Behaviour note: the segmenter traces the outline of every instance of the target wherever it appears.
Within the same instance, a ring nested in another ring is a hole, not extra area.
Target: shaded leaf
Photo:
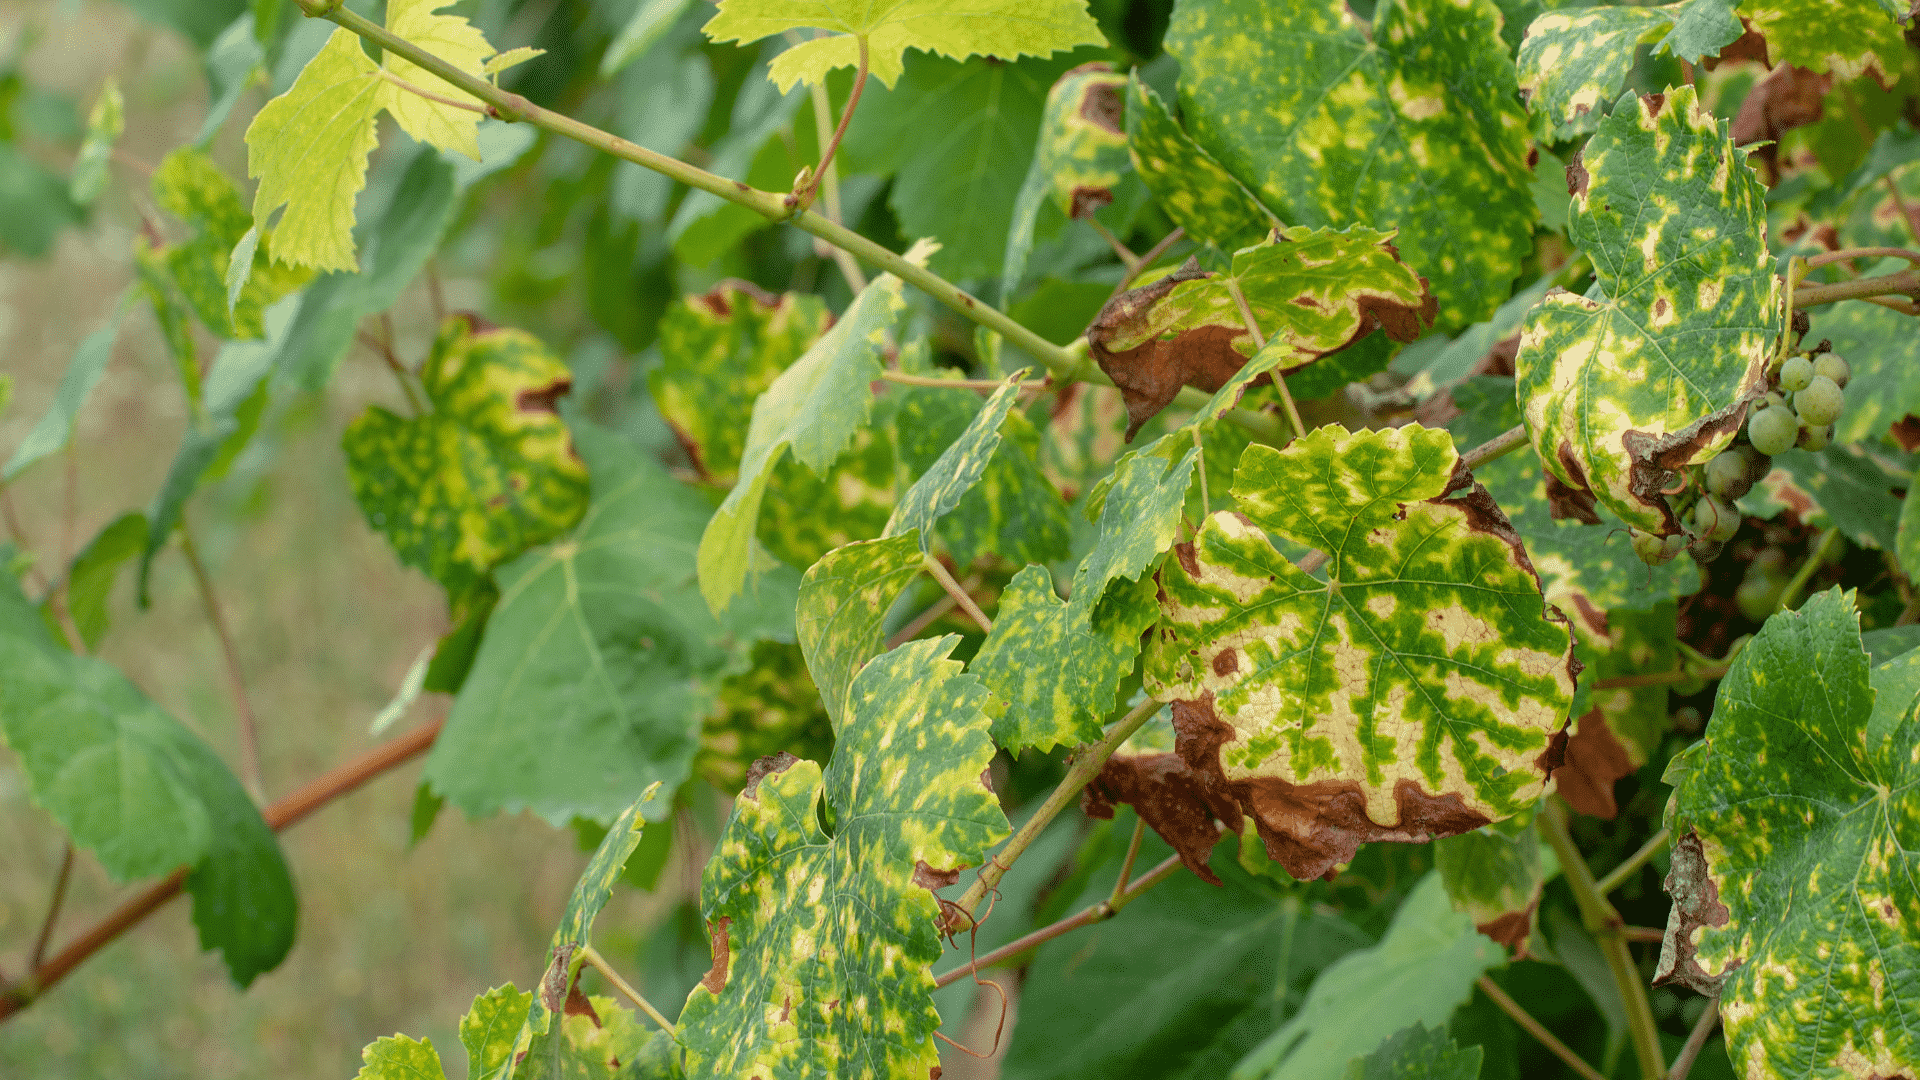
[[[1902,29],[1899,21],[1911,17],[1890,0],[1846,0],[1830,4],[1818,0],[1743,0],[1738,12],[1765,37],[1771,62],[1831,73],[1843,79],[1857,78],[1871,68],[1880,71],[1889,83],[1899,78],[1903,50]]]
[[[164,261],[166,281],[156,286],[172,285],[202,323],[221,338],[258,339],[265,335],[264,309],[311,279],[311,270],[272,263],[272,232],[260,236],[237,187],[202,150],[186,146],[168,154],[154,171],[149,187],[156,203],[188,226],[191,235],[184,241],[161,248],[153,254]],[[228,303],[231,260],[237,246],[250,233],[258,238],[246,276],[233,302]]]
[[[768,552],[788,566],[810,566],[835,548],[882,534],[894,508],[898,483],[893,424],[897,403],[889,397],[878,399],[868,425],[855,432],[845,452],[821,475],[789,456],[773,466],[762,502],[755,536]]]
[[[1790,450],[1773,458],[1774,469],[1735,505],[1742,512],[1768,521],[1778,517],[1783,510],[1791,510],[1801,522],[1817,527],[1838,526],[1843,534],[1859,546],[1890,552],[1897,551],[1897,531],[1905,502],[1893,494],[1902,482],[1871,456],[1837,444],[1818,452]]]
[[[1330,425],[1282,450],[1251,445],[1243,456],[1233,491],[1241,512],[1218,512],[1161,572],[1162,620],[1146,653],[1146,684],[1155,697],[1172,702],[1182,757],[1196,770],[1216,776],[1260,825],[1271,855],[1299,879],[1318,877],[1369,840],[1420,842],[1507,818],[1531,806],[1544,789],[1573,696],[1572,643],[1562,615],[1546,606],[1520,543],[1490,497],[1464,473],[1447,434],[1417,426],[1353,434]],[[1308,576],[1280,555],[1263,529],[1328,552],[1327,581]]]
[[[883,621],[896,600],[924,563],[915,535],[909,534],[847,545],[829,553],[807,571],[800,586],[796,620],[798,642],[835,727],[845,722],[848,694],[860,667],[883,650]]]
[[[1049,200],[1068,219],[1086,218],[1113,202],[1114,189],[1131,169],[1123,123],[1125,75],[1114,73],[1109,63],[1097,61],[1069,69],[1048,91],[1032,162],[1016,198],[1001,273],[1001,298],[1004,305],[1022,279],[1034,239],[1034,230],[1041,205]]]
[[[133,294],[131,290],[121,296],[104,326],[94,331],[81,341],[60,380],[50,407],[16,448],[0,472],[0,482],[10,482],[32,464],[62,449],[71,437],[76,417],[104,373],[118,335],[119,323]]]
[[[1490,826],[1435,841],[1435,865],[1455,910],[1471,918],[1479,932],[1518,956],[1525,955],[1527,942],[1536,928],[1537,908],[1546,879],[1540,839],[1532,823],[1516,830],[1501,830]]]
[[[107,604],[122,565],[143,552],[147,544],[147,522],[145,516],[137,512],[130,512],[120,516],[103,528],[75,557],[69,569],[64,594],[67,609],[88,651],[95,649],[109,626]]]
[[[1720,684],[1706,737],[1668,769],[1676,788],[1668,812],[1677,839],[1668,887],[1676,900],[1661,961],[1661,974],[1697,986],[1718,984],[1729,1055],[1750,1077],[1895,1076],[1920,1064],[1920,847],[1920,799],[1920,725],[1903,724],[1876,745],[1865,736],[1875,709],[1875,690],[1860,639],[1854,594],[1834,589],[1811,597],[1800,611],[1775,614],[1741,652]]]
[[[1596,292],[1588,297],[1552,291],[1525,323],[1516,360],[1518,392],[1534,448],[1564,489],[1559,516],[1587,516],[1595,498],[1629,525],[1664,535],[1684,531],[1662,490],[1676,470],[1708,459],[1728,445],[1745,415],[1745,400],[1759,392],[1782,321],[1779,287],[1766,244],[1764,190],[1717,120],[1698,105],[1691,86],[1615,110],[1585,147],[1581,161],[1570,168],[1575,194],[1568,236],[1595,259]]]
[[[701,909],[713,939],[714,968],[688,998],[678,1028],[690,1076],[829,1077],[863,1062],[879,1075],[924,1075],[938,1068],[930,965],[942,955],[934,921],[939,910],[928,886],[983,858],[989,846],[1007,834],[1005,819],[981,777],[993,753],[983,712],[987,691],[946,657],[959,638],[913,641],[873,661],[855,679],[829,767],[786,758],[741,795],[702,881]],[[937,743],[938,756],[914,751]]]
[[[963,496],[983,477],[1001,442],[1001,426],[1017,402],[1022,382],[1032,369],[1023,368],[1006,377],[958,437],[919,476],[900,499],[885,527],[884,536],[896,536],[917,530],[923,552],[927,550],[935,523],[959,504]]]
[[[1457,1047],[1443,1026],[1430,1027],[1417,1023],[1400,1031],[1367,1056],[1349,1064],[1344,1080],[1478,1080],[1484,1049],[1480,1046]]]
[[[1168,216],[1197,240],[1231,251],[1256,243],[1279,223],[1270,212],[1241,182],[1182,129],[1158,94],[1134,73],[1129,76],[1126,119],[1129,154],[1133,165]]]
[[[1833,351],[1846,358],[1853,372],[1845,388],[1845,407],[1836,423],[1835,442],[1842,444],[1879,441],[1893,424],[1920,410],[1920,335],[1912,335],[1909,316],[1868,303],[1842,303],[1815,309],[1808,341],[1830,340]]]
[[[813,761],[830,756],[833,744],[833,726],[797,644],[764,640],[754,646],[745,670],[720,683],[714,708],[702,723],[699,752],[692,767],[695,773],[728,794],[737,794],[747,781],[750,766],[757,760],[784,751]]]

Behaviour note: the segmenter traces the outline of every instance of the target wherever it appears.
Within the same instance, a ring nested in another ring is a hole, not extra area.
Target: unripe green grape
[[[1684,706],[1674,712],[1673,717],[1673,727],[1682,734],[1690,736],[1699,734],[1705,728],[1705,719],[1698,708],[1691,706]]]
[[[1782,548],[1774,546],[1768,546],[1756,552],[1748,568],[1748,577],[1763,576],[1781,576],[1785,574],[1789,564],[1788,556]]]
[[[1751,466],[1746,456],[1733,449],[1714,457],[1707,465],[1705,471],[1705,481],[1708,492],[1730,501],[1736,500],[1746,494],[1752,486],[1753,480],[1750,475]]]
[[[1825,449],[1831,442],[1836,428],[1832,423],[1822,426],[1803,426],[1800,431],[1797,445],[1801,448],[1815,452]]]
[[[1687,548],[1691,539],[1682,533],[1666,536],[1663,551],[1664,559],[1669,560],[1676,558]]]
[[[1777,391],[1769,391],[1760,400],[1757,407],[1785,407],[1788,402],[1787,396]]]
[[[1755,575],[1749,574],[1736,589],[1734,598],[1743,615],[1754,622],[1764,622],[1774,609],[1786,583],[1785,579],[1769,575]]]
[[[1718,542],[1724,542],[1732,538],[1738,530],[1741,518],[1735,509],[1719,498],[1710,495],[1700,499],[1693,508],[1692,519],[1696,536]]]
[[[1798,438],[1799,426],[1798,420],[1792,412],[1783,407],[1775,406],[1761,409],[1750,418],[1748,424],[1748,434],[1754,449],[1770,458],[1793,448]]]
[[[1637,529],[1631,529],[1630,534],[1633,549],[1637,557],[1650,566],[1661,565],[1671,560],[1677,553],[1667,553],[1666,548],[1666,538]]]
[[[1837,353],[1825,353],[1814,361],[1813,369],[1815,374],[1828,378],[1844,389],[1851,376],[1850,364]]]
[[[1808,386],[1794,395],[1794,408],[1800,419],[1815,427],[1821,427],[1836,421],[1844,407],[1844,395],[1839,386],[1831,379],[1816,375]]]
[[[1689,545],[1687,550],[1696,563],[1703,564],[1710,563],[1719,557],[1724,546],[1722,542],[1704,537],[1697,537]]]
[[[1783,362],[1779,372],[1778,384],[1783,391],[1796,392],[1805,388],[1811,381],[1815,373],[1814,363],[1803,356],[1791,356]]]

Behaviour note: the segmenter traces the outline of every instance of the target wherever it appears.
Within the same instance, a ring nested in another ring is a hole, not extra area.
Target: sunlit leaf
[[[797,640],[834,725],[844,724],[849,690],[860,668],[883,650],[882,622],[896,600],[924,563],[916,534],[907,534],[847,545],[828,554],[806,572],[800,587],[796,619]]]
[[[260,236],[238,188],[202,150],[188,146],[169,153],[155,170],[149,187],[156,203],[188,226],[191,235],[184,241],[163,247],[155,255],[164,260],[167,276],[199,320],[221,338],[257,339],[263,337],[265,308],[307,282],[313,274],[307,269],[272,262],[272,233]],[[243,238],[251,233],[257,240],[246,277],[237,294],[229,288],[230,260]]]
[[[1698,63],[1703,56],[1717,56],[1720,49],[1740,37],[1744,30],[1726,0],[1688,0],[1659,7],[1603,6],[1547,12],[1529,24],[1517,60],[1520,90],[1528,96],[1535,128],[1543,140],[1560,142],[1596,129],[1607,107],[1618,98],[1641,44],[1656,44],[1655,53],[1670,52],[1688,63]]]

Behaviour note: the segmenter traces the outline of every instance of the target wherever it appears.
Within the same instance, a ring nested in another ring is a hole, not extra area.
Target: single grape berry
[[[1637,557],[1650,566],[1661,565],[1671,560],[1675,555],[1666,551],[1666,538],[1637,529],[1631,529],[1630,534],[1633,549]]]
[[[1786,584],[1786,579],[1769,576],[1758,576],[1750,575],[1737,587],[1734,599],[1742,614],[1753,622],[1764,622],[1772,612]]]
[[[1843,388],[1848,384],[1851,372],[1850,364],[1839,355],[1834,353],[1826,353],[1817,358],[1813,364],[1814,374],[1828,378]]]
[[[1688,545],[1688,552],[1695,562],[1701,564],[1711,563],[1720,556],[1723,546],[1722,542],[1701,537],[1695,539]]]
[[[1683,534],[1674,534],[1665,537],[1663,553],[1667,561],[1677,557],[1689,546],[1690,538]]]
[[[1803,449],[1816,452],[1825,449],[1831,442],[1836,428],[1832,423],[1822,426],[1803,426],[1800,431],[1797,445]]]
[[[1796,392],[1805,388],[1811,381],[1815,373],[1814,363],[1803,356],[1792,356],[1784,361],[1780,369],[1778,382],[1781,389],[1791,392]]]
[[[1710,495],[1700,499],[1694,506],[1692,516],[1693,528],[1697,537],[1719,542],[1729,540],[1738,530],[1740,523],[1738,511],[1720,499]]]
[[[1770,391],[1761,398],[1757,407],[1785,407],[1788,402],[1787,396],[1777,391]]]
[[[1775,406],[1761,409],[1752,416],[1748,423],[1749,437],[1755,450],[1769,457],[1775,456],[1792,448],[1798,439],[1799,427],[1798,419],[1787,408]]]
[[[1794,395],[1794,407],[1801,420],[1814,427],[1822,427],[1837,420],[1844,408],[1844,395],[1839,386],[1831,379],[1816,375],[1808,386]]]
[[[1750,464],[1745,455],[1731,449],[1717,456],[1708,463],[1705,470],[1706,489],[1712,494],[1728,501],[1739,499],[1751,489],[1753,481],[1750,475]]]

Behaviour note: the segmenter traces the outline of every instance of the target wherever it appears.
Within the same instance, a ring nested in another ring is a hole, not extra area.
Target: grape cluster
[[[1712,562],[1740,528],[1741,516],[1733,504],[1771,470],[1771,458],[1797,446],[1815,452],[1829,445],[1844,404],[1843,390],[1851,374],[1849,364],[1822,344],[1811,354],[1790,356],[1780,366],[1770,389],[1751,411],[1746,428],[1747,439],[1713,458],[1676,495],[1676,501],[1697,488],[1700,494],[1687,506],[1678,508],[1685,533],[1663,536],[1636,529],[1630,531],[1635,555],[1650,565],[1662,565],[1686,551],[1699,563]]]

